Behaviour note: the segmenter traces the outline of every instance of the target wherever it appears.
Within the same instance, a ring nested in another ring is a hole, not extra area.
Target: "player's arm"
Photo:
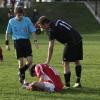
[[[6,32],[5,37],[5,41],[6,49],[9,50],[10,50],[9,41],[9,34],[10,33]]]
[[[48,50],[48,54],[46,64],[49,64],[51,60],[53,52],[54,44],[55,40],[51,40],[49,41]]]
[[[43,82],[44,80],[44,79],[42,74],[39,78],[39,82]]]
[[[34,45],[35,43],[36,48],[38,48],[38,44],[37,39],[36,30],[35,26],[34,26],[29,18],[28,19],[28,25],[29,27],[28,28],[30,33],[32,33],[32,36],[34,40]]]
[[[35,71],[36,75],[39,80],[39,82],[43,82],[44,80],[44,74],[43,69],[40,64],[39,64],[35,66]]]
[[[10,50],[9,41],[10,33],[12,33],[12,30],[11,21],[9,20],[6,32],[5,37],[5,41],[6,49],[9,50]]]

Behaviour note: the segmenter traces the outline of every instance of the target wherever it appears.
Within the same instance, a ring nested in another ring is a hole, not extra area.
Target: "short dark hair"
[[[21,6],[17,7],[14,9],[14,13],[17,14],[17,13],[24,14],[24,10],[23,7],[19,7]]]
[[[29,68],[30,75],[33,77],[35,76],[35,68],[36,64],[34,64],[30,67],[32,68]]]
[[[45,16],[41,16],[38,20],[38,22],[36,23],[43,25],[46,23],[49,23],[51,21]]]

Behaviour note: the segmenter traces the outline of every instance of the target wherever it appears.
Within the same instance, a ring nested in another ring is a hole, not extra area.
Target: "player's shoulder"
[[[9,20],[10,23],[15,21],[17,19],[14,17]]]
[[[35,67],[35,69],[37,69],[43,66],[41,64],[37,64]]]
[[[55,19],[57,20],[52,20],[50,23],[50,27],[53,28],[54,28],[59,25],[59,22],[63,21],[60,19]]]
[[[45,67],[41,64],[37,64],[35,67],[36,72],[38,70],[43,70],[43,67]]]
[[[30,18],[26,16],[25,16],[22,18],[26,21],[30,21]]]
[[[38,64],[37,63],[36,68],[40,68],[38,67],[42,68],[47,67],[48,69],[49,65],[45,64]]]

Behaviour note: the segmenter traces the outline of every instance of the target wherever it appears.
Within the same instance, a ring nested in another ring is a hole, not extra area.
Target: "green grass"
[[[99,59],[100,51],[99,53],[100,47],[100,34],[98,33],[99,34],[94,35],[96,34],[85,34],[83,35],[84,51],[84,59],[82,62],[83,67],[82,78],[82,82],[83,88],[79,89],[75,89],[71,88],[70,90],[62,90],[61,93],[54,93],[38,92],[34,91],[32,92],[22,89],[18,81],[18,74],[17,76],[18,68],[17,61],[15,55],[15,49],[14,51],[12,40],[11,43],[11,50],[10,52],[5,50],[4,40],[4,36],[2,33],[2,35],[0,34],[2,38],[0,38],[0,45],[2,46],[4,55],[4,62],[0,63],[0,100],[52,100],[66,100],[64,99],[73,100],[78,100],[76,99],[85,100],[100,100],[100,73],[99,69],[100,63],[100,57]],[[42,63],[46,60],[47,52],[47,47],[48,43],[46,38],[48,37],[44,35],[40,35],[39,37],[40,47],[41,48],[37,49],[34,46],[33,42],[32,40],[33,56],[33,62],[36,63]],[[57,42],[56,42],[54,50],[53,60],[52,58],[51,64],[54,65],[60,74],[63,82],[64,82],[63,73],[63,68],[61,64],[62,54],[63,46]],[[72,63],[71,65],[71,69],[72,73],[71,80],[71,85],[73,85],[75,81],[74,65]],[[27,70],[26,76],[27,80],[31,82],[36,80],[36,78],[31,78],[29,75],[28,71]]]
[[[34,7],[38,9],[41,15],[46,15],[50,17],[51,19],[56,18],[68,19],[81,33],[87,33],[85,34],[81,34],[83,35],[84,53],[84,59],[82,62],[83,67],[82,76],[82,84],[83,88],[79,89],[75,89],[71,88],[70,90],[62,90],[61,93],[54,93],[38,92],[34,91],[32,92],[25,90],[22,89],[19,83],[18,78],[18,73],[17,75],[18,70],[18,66],[17,61],[15,55],[15,51],[13,45],[13,41],[10,41],[11,51],[9,51],[5,50],[5,43],[4,34],[0,34],[0,45],[3,49],[4,58],[4,62],[0,63],[0,100],[52,100],[79,100],[100,100],[100,73],[99,69],[100,65],[100,56],[99,58],[100,52],[100,26],[96,21],[88,10],[84,5],[85,4],[77,4],[71,3],[73,4],[67,3],[36,3],[35,2]],[[32,44],[33,54],[33,62],[36,63],[41,63],[45,62],[47,55],[47,46],[48,48],[47,36],[43,35],[40,35],[39,38],[40,48],[36,49],[34,45],[32,40],[31,39]],[[52,59],[51,64],[54,65],[60,74],[63,82],[64,84],[63,69],[63,68],[61,64],[62,56],[63,45],[62,45],[57,42],[56,43],[54,50],[54,54]],[[0,33],[5,33],[5,31],[7,20],[7,9],[0,9],[0,16],[4,16],[1,18],[3,18],[0,22]],[[71,66],[71,70],[72,74],[71,79],[71,86],[74,84],[75,80],[74,64],[72,62]],[[36,78],[31,78],[27,70],[26,76],[27,80],[31,82],[36,80]],[[29,12],[26,13],[30,14]],[[53,12],[53,17],[52,15]]]

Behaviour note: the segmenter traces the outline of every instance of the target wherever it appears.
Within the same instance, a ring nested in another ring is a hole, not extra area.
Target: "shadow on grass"
[[[0,89],[0,94],[1,94],[5,95],[9,97],[9,96],[13,96],[12,97],[16,95],[16,96],[20,97],[19,96],[25,97],[29,97],[34,96],[35,98],[39,98],[37,97],[42,98],[57,98],[55,99],[59,98],[63,98],[62,99],[66,98],[66,96],[70,97],[68,96],[73,95],[73,97],[78,94],[87,95],[98,95],[99,97],[100,93],[100,88],[92,88],[88,87],[84,87],[82,88],[78,88],[64,89],[60,92],[59,93],[53,92],[55,93],[50,93],[38,91],[31,91],[23,90],[22,88],[16,89],[11,89],[13,90],[5,88],[4,90],[4,88]]]
[[[67,94],[65,93],[72,94],[80,94],[78,93],[85,94],[89,94],[93,95],[91,94],[98,95],[100,94],[100,88],[93,88],[87,87],[83,87],[81,88],[75,88],[67,89],[63,89],[61,92],[61,94]]]

